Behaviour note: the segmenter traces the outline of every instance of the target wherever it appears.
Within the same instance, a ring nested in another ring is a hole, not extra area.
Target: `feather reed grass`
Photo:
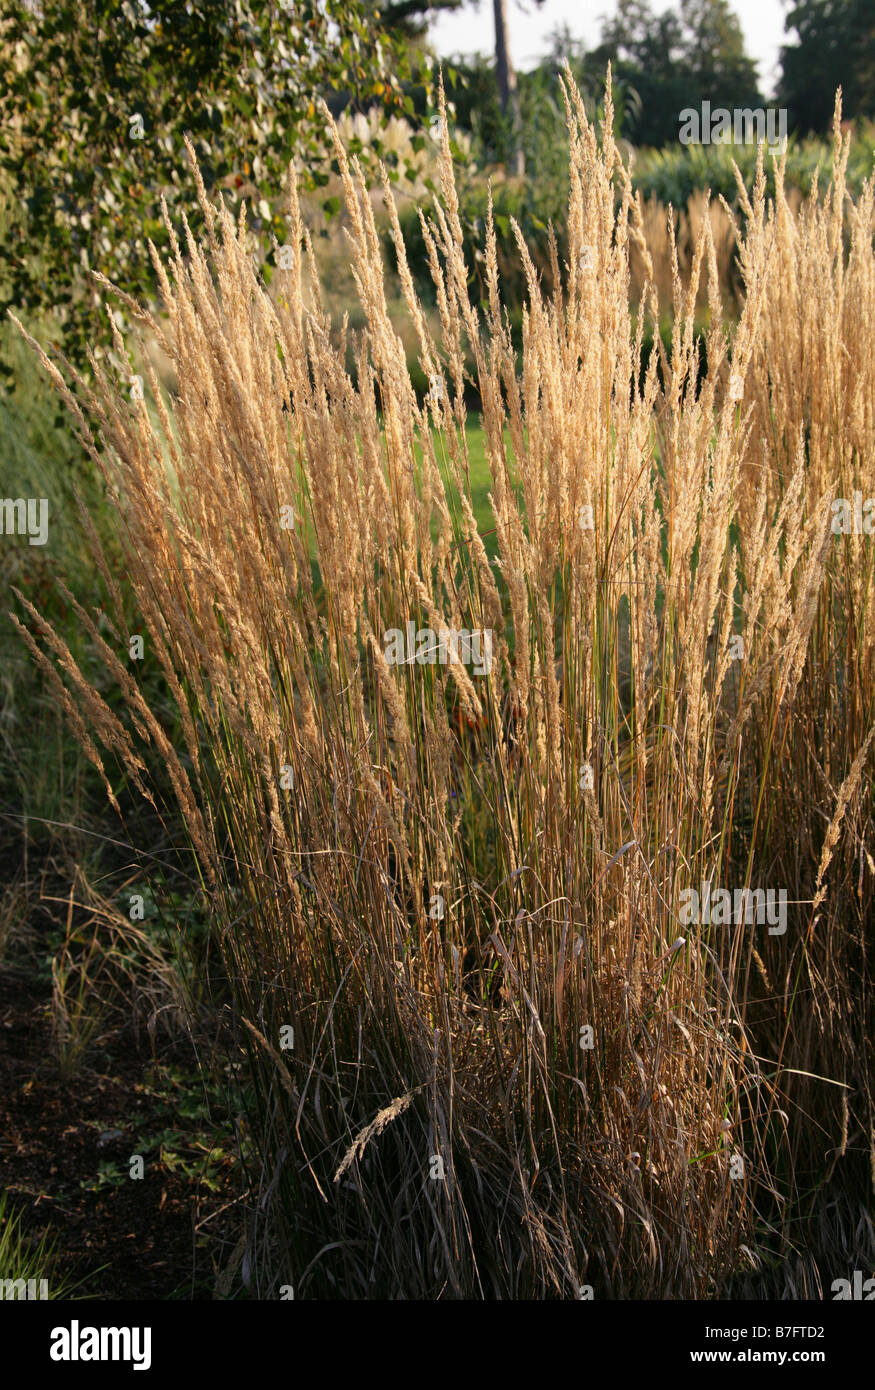
[[[436,289],[438,335],[417,300],[387,180],[399,279],[431,392],[418,399],[386,303],[386,269],[366,180],[335,140],[348,217],[349,258],[366,327],[356,336],[327,320],[292,175],[288,211],[290,266],[270,297],[253,266],[245,219],[210,203],[191,155],[207,244],[185,229],[166,266],[153,252],[164,316],[128,306],[173,365],[177,392],[168,402],[150,373],[151,409],[96,360],[91,383],[42,356],[107,487],[127,565],[123,580],[96,554],[114,609],[107,628],[76,606],[104,675],[90,678],[24,595],[25,634],[113,797],[116,764],[146,796],[155,760],[169,779],[209,901],[251,1079],[261,1167],[247,1262],[255,1292],[338,1297],[489,1297],[718,1297],[740,1268],[787,1251],[788,1213],[821,1136],[798,1137],[806,1105],[834,1130],[838,1102],[816,1078],[797,1088],[789,1070],[822,1071],[852,1087],[844,1145],[874,1143],[860,1008],[869,1011],[872,684],[871,549],[831,534],[828,503],[839,481],[875,492],[873,188],[846,214],[840,148],[830,189],[791,212],[781,186],[771,206],[760,176],[735,231],[745,287],[732,331],[719,293],[727,240],[706,207],[695,217],[686,275],[670,228],[672,347],[641,372],[643,323],[660,312],[643,213],[613,137],[610,86],[598,131],[567,74],[563,83],[569,140],[568,256],[547,296],[518,233],[529,288],[518,362],[503,305],[491,215],[485,233],[488,299],[471,303],[445,114],[436,205],[421,221]],[[703,883],[788,889],[787,932],[680,919],[682,893]],[[429,628],[492,634],[489,674],[461,660],[388,662],[387,633]],[[496,543],[493,563],[473,520],[465,425],[466,362],[481,400]],[[176,738],[140,694],[120,590],[134,594],[148,661],[159,664],[176,712]],[[700,373],[696,307],[707,311],[707,369]],[[632,257],[641,291],[630,301]]]

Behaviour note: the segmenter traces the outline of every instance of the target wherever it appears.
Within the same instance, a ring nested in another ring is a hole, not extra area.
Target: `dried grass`
[[[43,356],[107,485],[147,646],[178,708],[181,747],[139,693],[116,580],[115,645],[78,609],[121,699],[110,703],[31,607],[29,635],[113,796],[109,754],[146,794],[149,757],[165,765],[219,924],[217,936],[253,1070],[264,1188],[249,1260],[256,1290],[350,1297],[550,1297],[593,1284],[599,1296],[714,1296],[750,1259],[767,1210],[777,1253],[806,1150],[779,1119],[800,1097],[790,1068],[842,1073],[854,1082],[850,1145],[872,1141],[871,1092],[861,1099],[861,1030],[840,990],[861,990],[871,1018],[868,749],[872,722],[871,550],[831,536],[827,503],[838,485],[875,488],[873,189],[845,208],[841,150],[830,190],[792,212],[782,193],[767,207],[760,179],[735,230],[745,293],[732,335],[719,291],[731,240],[718,208],[690,211],[688,272],[669,238],[670,281],[658,287],[644,251],[649,229],[612,136],[610,93],[599,133],[568,76],[563,83],[569,133],[568,259],[546,297],[519,236],[529,287],[519,365],[504,314],[492,222],[486,226],[487,304],[470,303],[446,122],[439,201],[422,223],[435,281],[439,337],[417,301],[395,220],[398,272],[432,396],[418,400],[390,314],[373,204],[356,163],[336,148],[347,207],[350,263],[366,327],[355,339],[326,319],[293,181],[287,218],[294,263],[272,298],[254,271],[244,217],[210,205],[192,161],[209,242],[201,249],[187,228],[167,267],[154,255],[165,317],[142,320],[173,367],[177,395],[167,404],[152,373],[153,411],[95,361],[93,387]],[[678,923],[679,893],[705,881],[789,888],[788,933]],[[493,669],[480,679],[463,665],[387,665],[383,636],[406,625],[493,631]],[[491,477],[497,560],[491,564],[470,507],[464,362],[473,360]],[[640,375],[643,326],[663,306],[674,314],[672,349]],[[833,1100],[810,1081],[801,1099],[829,1125]],[[707,315],[707,369],[699,381],[696,308]],[[294,1025],[295,1049],[277,1057],[281,1026]],[[734,1152],[745,1156],[744,1178],[729,1176]]]

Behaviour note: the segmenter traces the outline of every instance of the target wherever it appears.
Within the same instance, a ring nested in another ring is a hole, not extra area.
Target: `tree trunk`
[[[510,138],[509,156],[507,163],[510,173],[520,177],[524,175],[525,169],[521,138],[522,126],[519,94],[515,72],[509,50],[506,0],[493,0],[494,13],[497,79],[501,105],[504,115],[509,118]]]

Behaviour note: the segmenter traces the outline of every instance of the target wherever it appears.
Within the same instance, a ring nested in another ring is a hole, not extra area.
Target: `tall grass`
[[[757,762],[770,750],[771,770],[755,813],[758,836],[780,881],[794,885],[802,906],[798,930],[781,946],[768,942],[759,981],[748,982],[748,1017],[756,1019],[760,1047],[779,1067],[793,1157],[784,1184],[797,1225],[816,1217],[807,1239],[795,1242],[791,1265],[796,1288],[819,1297],[824,1259],[842,1260],[835,1275],[853,1258],[868,1265],[875,1259],[871,1204],[875,1175],[875,1096],[873,1090],[875,1023],[872,966],[873,799],[871,750],[875,727],[873,557],[872,539],[851,531],[828,534],[799,570],[792,600],[804,619],[805,642],[792,640],[780,704],[767,720],[755,709],[745,738],[758,744]],[[741,195],[747,230],[739,245],[742,273],[748,281],[763,258],[771,261],[755,350],[742,399],[752,427],[743,467],[753,501],[738,517],[746,569],[757,562],[751,542],[754,508],[792,507],[799,514],[798,532],[832,510],[836,501],[875,498],[875,215],[871,174],[855,202],[846,191],[851,134],[842,134],[837,100],[832,175],[825,193],[802,203],[785,186],[782,166],[775,169],[776,197],[769,203],[761,160],[751,195]]]
[[[613,137],[610,89],[599,134],[568,76],[563,83],[569,138],[568,264],[554,250],[553,293],[545,297],[520,236],[528,283],[520,370],[504,312],[491,216],[485,231],[488,301],[470,302],[445,111],[440,197],[423,225],[441,323],[436,340],[416,297],[387,181],[399,275],[431,394],[417,398],[387,306],[381,242],[364,179],[337,139],[355,281],[366,326],[352,344],[327,320],[292,177],[288,218],[292,262],[275,303],[254,271],[245,220],[209,203],[192,159],[209,245],[175,242],[168,267],[153,256],[165,307],[162,322],[128,303],[174,366],[177,393],[168,401],[151,373],[154,414],[96,360],[93,386],[42,355],[115,506],[124,577],[95,555],[117,609],[101,624],[70,595],[102,674],[89,675],[25,596],[26,636],[115,800],[114,763],[149,797],[148,758],[165,765],[198,866],[250,1062],[260,1165],[246,1264],[253,1292],[346,1297],[611,1297],[719,1297],[734,1276],[792,1249],[800,1169],[833,1141],[837,1151],[874,1142],[861,1039],[871,996],[867,967],[872,706],[869,543],[831,534],[829,498],[872,475],[875,268],[870,184],[853,212],[850,252],[843,245],[842,152],[828,192],[799,211],[766,205],[761,177],[737,232],[746,294],[729,344],[710,216],[701,215],[689,277],[672,282],[672,350],[640,371],[644,319],[660,314],[640,208]],[[704,883],[788,890],[787,932],[754,925],[681,924],[682,893]],[[491,631],[494,657],[487,676],[460,662],[388,664],[386,632],[420,627]],[[473,360],[491,482],[495,560],[486,551],[471,509],[463,363]],[[147,664],[158,664],[178,707],[178,739],[143,698],[122,613],[129,588],[138,602]],[[704,375],[693,320],[702,293],[709,312]],[[641,302],[629,305],[632,250],[644,268]],[[796,1076],[822,1067],[833,1085]]]

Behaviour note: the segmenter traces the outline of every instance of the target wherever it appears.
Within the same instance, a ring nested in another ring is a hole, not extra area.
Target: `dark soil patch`
[[[59,1273],[70,1273],[83,1281],[75,1296],[114,1299],[211,1298],[217,1274],[237,1234],[233,1228],[234,1206],[240,1190],[231,1137],[219,1122],[212,1141],[222,1144],[225,1156],[206,1158],[211,1144],[203,1142],[204,1121],[192,1123],[187,1145],[184,1118],[174,1111],[174,1101],[198,1095],[198,1075],[192,1048],[179,1043],[158,1049],[158,1056],[130,1030],[118,1033],[87,1054],[74,1077],[62,1079],[54,1052],[50,1010],[52,986],[12,962],[0,966],[0,1185],[8,1191],[10,1206],[22,1213],[23,1229],[36,1243],[47,1229],[57,1243]],[[145,1174],[141,1181],[130,1178],[130,1158],[139,1152],[144,1156]],[[160,1144],[170,1130],[175,1131],[175,1142]]]

